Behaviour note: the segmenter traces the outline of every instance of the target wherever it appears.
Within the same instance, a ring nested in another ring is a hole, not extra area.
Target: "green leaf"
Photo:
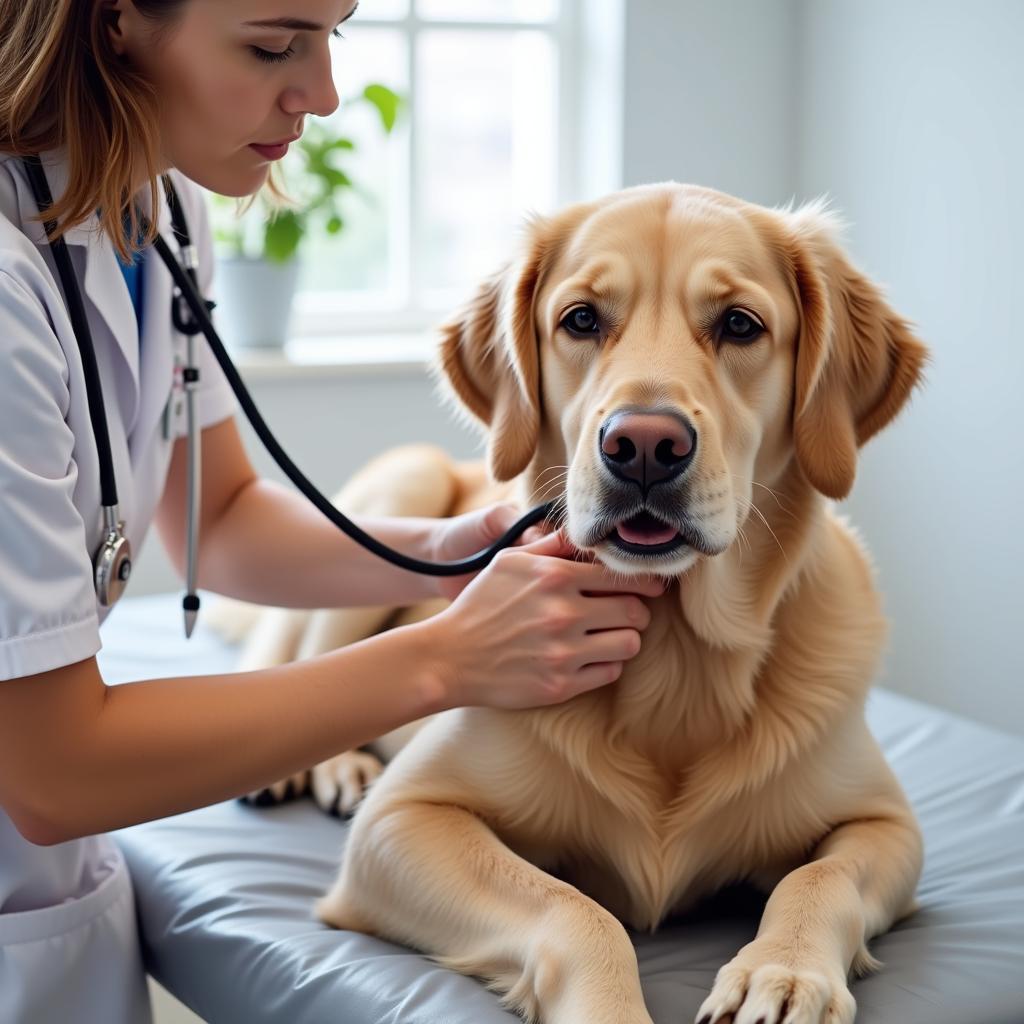
[[[286,262],[294,257],[308,231],[320,231],[334,237],[346,229],[346,221],[338,207],[339,195],[357,193],[363,203],[376,204],[376,198],[348,174],[349,154],[359,153],[359,141],[338,133],[337,123],[310,119],[303,136],[280,164],[278,181],[292,202],[282,205],[259,195],[248,207],[244,215],[238,216],[239,200],[213,194],[211,222],[219,248],[278,262]],[[351,98],[351,102],[372,104],[385,132],[391,133],[406,101],[390,88],[378,83],[372,83]]]
[[[264,257],[273,262],[286,262],[294,256],[304,232],[304,225],[299,214],[293,211],[287,210],[276,214],[267,224],[264,239]]]
[[[348,187],[352,187],[352,180],[343,172],[334,168],[326,167],[321,173],[332,189]]]
[[[375,83],[366,86],[362,94],[364,98],[374,105],[377,109],[386,132],[390,133],[395,123],[402,101],[398,94],[382,84]]]

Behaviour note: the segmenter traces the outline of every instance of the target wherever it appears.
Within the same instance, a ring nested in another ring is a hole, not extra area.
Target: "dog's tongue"
[[[620,537],[628,543],[647,545],[655,545],[669,542],[675,538],[677,530],[660,522],[647,514],[642,513],[618,524],[616,528]]]

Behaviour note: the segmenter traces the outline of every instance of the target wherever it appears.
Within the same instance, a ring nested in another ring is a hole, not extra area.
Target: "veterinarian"
[[[433,711],[462,704],[517,708],[555,703],[614,680],[636,650],[648,615],[640,596],[661,593],[660,581],[632,582],[628,595],[598,563],[575,560],[559,533],[528,536],[476,575],[439,579],[396,568],[359,548],[293,490],[258,478],[247,458],[234,419],[235,399],[208,348],[199,340],[198,414],[203,465],[198,578],[202,588],[251,602],[300,608],[413,603],[438,593],[453,600],[445,613],[300,663],[234,675],[155,679],[107,689],[97,667],[98,628],[117,596],[98,587],[94,562],[110,527],[101,511],[101,469],[83,358],[24,158],[37,153],[55,205],[48,211],[66,245],[94,346],[124,537],[138,551],[153,522],[174,562],[184,572],[187,458],[181,380],[187,340],[172,323],[171,277],[150,246],[154,230],[173,238],[161,173],[169,172],[194,235],[199,288],[209,294],[213,251],[199,186],[230,196],[252,195],[266,184],[272,163],[301,132],[306,114],[327,115],[337,107],[328,41],[355,6],[348,0],[0,0],[0,681],[0,1021],[141,1024],[150,1014],[128,873],[108,830],[232,798],[262,787]],[[496,505],[455,519],[363,519],[364,529],[402,551],[427,559],[455,560],[487,547],[518,517],[511,506]],[[144,238],[126,213],[135,202],[153,226]]]

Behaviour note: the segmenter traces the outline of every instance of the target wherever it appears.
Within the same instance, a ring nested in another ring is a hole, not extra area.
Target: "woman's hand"
[[[487,548],[505,533],[523,514],[514,505],[507,503],[496,503],[481,509],[455,517],[438,520],[437,535],[434,542],[433,561],[449,562],[467,558]],[[435,577],[438,595],[454,600],[479,573],[469,573],[461,576]],[[539,526],[531,526],[514,542],[518,546],[534,541],[545,535]]]
[[[418,625],[431,634],[429,646],[445,693],[444,706],[478,705],[514,709],[558,703],[584,692],[618,679],[624,662],[639,652],[642,632],[650,622],[650,612],[641,597],[654,598],[664,593],[666,581],[648,576],[625,581],[594,561],[571,561],[576,550],[558,530],[526,545],[505,549],[465,586],[448,609]]]

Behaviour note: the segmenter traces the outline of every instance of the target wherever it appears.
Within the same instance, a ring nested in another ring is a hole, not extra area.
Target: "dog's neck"
[[[751,508],[735,542],[721,555],[702,559],[678,581],[677,594],[684,617],[698,638],[713,649],[767,652],[772,642],[772,619],[782,597],[800,578],[819,530],[825,527],[826,500],[812,488],[794,458],[767,496],[752,496]]]
[[[751,495],[748,515],[739,528],[739,536],[722,555],[701,558],[664,596],[663,601],[678,600],[684,617],[696,636],[712,649],[766,651],[772,640],[771,619],[786,589],[798,579],[817,531],[825,527],[825,499],[813,489],[794,458],[764,495]],[[525,510],[538,490],[537,481],[549,471],[542,465],[533,465],[515,481],[519,505]]]
[[[735,737],[755,710],[758,669],[773,647],[775,611],[807,566],[818,533],[826,527],[826,501],[813,490],[794,461],[761,500],[742,525],[742,536],[721,555],[703,559],[674,583],[662,597],[651,601],[652,621],[644,636],[641,652],[627,664],[619,681],[590,695],[582,703],[602,711],[607,739],[638,751],[670,771],[683,768],[706,749]]]

